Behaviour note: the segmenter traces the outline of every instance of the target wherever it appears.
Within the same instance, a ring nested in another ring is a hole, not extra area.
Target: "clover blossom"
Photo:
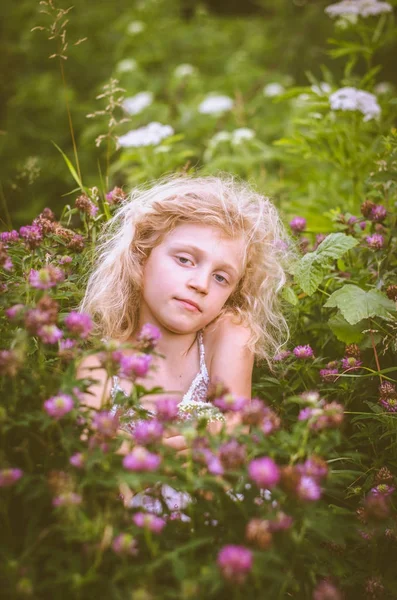
[[[48,415],[56,419],[60,419],[61,418],[72,410],[74,406],[73,400],[70,395],[64,394],[59,394],[50,398],[44,402],[43,406]]]
[[[291,229],[295,234],[303,232],[306,228],[307,224],[306,218],[297,216],[291,220],[289,224]]]
[[[165,520],[153,514],[149,513],[138,512],[133,516],[133,520],[134,524],[141,528],[146,528],[150,531],[157,534],[161,533],[166,524]]]
[[[375,234],[377,233],[374,234],[366,237],[366,241],[368,245],[368,247],[374,250],[378,250],[384,247],[384,237],[380,234]]]
[[[232,583],[240,584],[244,583],[247,575],[252,570],[253,557],[252,552],[243,546],[237,545],[226,545],[219,551],[217,559],[217,563],[223,577],[228,581]]]
[[[31,269],[29,276],[29,282],[32,287],[39,289],[45,290],[54,287],[64,280],[66,274],[60,268],[49,265],[46,267],[42,268],[39,270]]]
[[[116,435],[119,424],[118,416],[113,414],[109,411],[102,411],[100,412],[96,412],[92,420],[92,426],[95,431],[101,436],[107,438],[111,438]]]
[[[159,421],[166,422],[170,422],[175,420],[178,416],[178,412],[179,398],[173,397],[164,397],[158,399],[156,403],[156,416]]]
[[[81,194],[75,201],[75,207],[83,213],[91,217],[95,217],[98,212],[99,207],[91,201],[87,195]]]
[[[198,108],[198,112],[202,114],[207,114],[216,116],[224,112],[228,111],[232,109],[234,104],[232,98],[224,95],[220,95],[210,94],[201,102]]]
[[[312,600],[343,600],[343,596],[339,589],[327,579],[324,579],[317,584],[313,592]]]
[[[155,348],[158,342],[161,337],[161,333],[159,329],[155,326],[150,323],[145,323],[142,327],[137,336],[137,341],[141,343],[142,346],[146,349],[151,350]]]
[[[397,397],[390,397],[384,396],[379,399],[379,403],[388,411],[386,412],[393,412],[391,413],[397,412]]]
[[[164,430],[163,425],[158,421],[154,419],[148,420],[139,420],[136,424],[133,433],[133,437],[138,444],[141,445],[152,444],[156,442],[161,440]]]
[[[373,496],[382,496],[387,497],[391,495],[395,490],[395,486],[392,486],[386,483],[381,483],[374,487],[370,490],[370,494]]]
[[[360,368],[362,364],[362,361],[361,361],[356,358],[352,356],[347,356],[341,359],[342,368],[346,370],[356,370]]]
[[[270,488],[275,486],[279,482],[280,476],[280,472],[278,467],[272,459],[268,457],[261,457],[251,461],[248,466],[248,472],[251,479],[261,488]]]
[[[314,358],[314,353],[310,345],[299,345],[293,349],[293,353],[295,357],[301,359],[305,359]]]
[[[85,462],[85,457],[83,453],[79,452],[74,454],[69,458],[69,463],[76,468],[80,469],[84,468]]]
[[[317,501],[321,496],[321,489],[317,481],[314,477],[310,477],[304,474],[300,479],[296,489],[296,493],[300,499],[310,501]]]
[[[126,533],[122,533],[115,538],[112,543],[112,549],[116,554],[121,555],[136,556],[138,552],[137,543],[131,534]]]
[[[161,143],[162,140],[173,135],[175,130],[169,125],[163,125],[158,122],[152,122],[146,126],[133,130],[118,138],[118,142],[119,146],[127,148],[133,147],[156,146]]]
[[[331,110],[335,111],[339,110],[344,111],[360,111],[364,116],[364,122],[379,117],[381,113],[381,109],[377,101],[376,96],[368,92],[351,87],[345,87],[338,90],[329,96],[329,99]]]
[[[374,205],[370,213],[368,218],[373,222],[380,223],[384,221],[387,216],[387,212],[386,208],[382,205]]]
[[[5,469],[0,469],[0,487],[9,487],[13,485],[22,477],[23,473],[22,469],[16,468],[7,468]]]
[[[234,438],[228,442],[223,443],[219,448],[219,458],[223,466],[228,469],[235,469],[244,464],[246,460],[246,449],[244,445],[240,444]]]
[[[52,324],[47,324],[40,326],[38,330],[37,329],[37,334],[44,343],[49,344],[55,344],[63,337],[63,333],[56,325]]]
[[[122,103],[122,108],[130,115],[136,115],[142,112],[146,108],[152,104],[153,100],[153,92],[144,91],[139,93],[134,96],[125,98]]]
[[[93,325],[91,318],[88,314],[84,313],[80,313],[76,311],[71,311],[65,318],[64,323],[68,330],[72,333],[84,339],[88,337],[92,329]]]
[[[297,471],[303,476],[307,476],[312,478],[317,481],[319,481],[327,476],[328,472],[328,468],[327,464],[324,460],[319,457],[315,456],[311,456],[303,463],[296,466]]]
[[[17,231],[15,230],[10,231],[0,232],[0,242],[2,242],[6,244],[18,241],[19,239],[19,235]]]
[[[273,361],[278,362],[284,361],[287,358],[291,355],[291,351],[288,350],[284,350],[274,355],[273,360]]]
[[[120,376],[125,378],[134,379],[138,377],[145,377],[149,370],[152,360],[152,356],[147,354],[142,353],[138,353],[131,355],[126,355],[120,352],[120,357],[119,361],[120,367]]]
[[[221,411],[226,412],[228,411],[237,412],[243,409],[249,402],[247,398],[237,396],[231,393],[228,393],[214,400],[214,405],[218,407]]]
[[[161,457],[153,453],[151,453],[145,448],[141,446],[136,446],[132,451],[132,452],[126,455],[123,460],[123,467],[128,470],[136,472],[142,472],[155,471],[159,466],[161,462]]]
[[[25,240],[25,242],[30,249],[34,249],[40,246],[41,242],[43,241],[43,237],[41,229],[36,225],[27,225],[21,227],[19,231],[19,235]]]
[[[261,549],[264,550],[269,548],[272,542],[272,534],[271,530],[270,521],[262,519],[256,518],[252,518],[247,524],[245,534],[247,541],[254,544]]]
[[[106,193],[106,198],[107,202],[111,205],[115,205],[120,203],[125,200],[126,200],[127,196],[127,195],[122,189],[122,188],[115,186],[110,192]]]

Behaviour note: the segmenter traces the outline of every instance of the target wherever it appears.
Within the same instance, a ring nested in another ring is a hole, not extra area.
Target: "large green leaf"
[[[344,344],[359,343],[363,339],[364,335],[361,331],[363,325],[350,325],[343,317],[340,313],[338,313],[330,318],[328,322],[331,329],[339,341],[346,343]]]
[[[342,256],[349,250],[356,246],[358,242],[355,238],[351,237],[339,232],[328,235],[321,243],[316,250],[316,254],[322,257],[329,259],[338,259]]]
[[[310,296],[316,291],[324,276],[324,272],[322,266],[318,262],[317,254],[315,252],[304,255],[295,268],[295,279],[303,291]]]
[[[328,308],[337,307],[341,312],[346,321],[352,325],[356,324],[363,319],[376,316],[386,319],[390,318],[390,312],[395,312],[395,304],[390,300],[380,291],[373,289],[367,292],[356,286],[351,284],[347,284],[332,294],[327,301],[324,306]]]

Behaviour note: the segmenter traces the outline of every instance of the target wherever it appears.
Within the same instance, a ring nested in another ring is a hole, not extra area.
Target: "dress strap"
[[[198,333],[199,355],[200,353],[200,370],[202,372],[204,368],[206,370],[203,372],[207,372],[205,360],[205,348],[203,340],[203,333],[201,329]]]

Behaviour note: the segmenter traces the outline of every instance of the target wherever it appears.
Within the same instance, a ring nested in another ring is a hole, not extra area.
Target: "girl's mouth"
[[[193,312],[201,312],[198,306],[194,303],[188,300],[184,300],[177,298],[175,299],[185,308]]]

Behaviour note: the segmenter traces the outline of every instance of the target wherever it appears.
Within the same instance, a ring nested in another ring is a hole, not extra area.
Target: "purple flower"
[[[116,554],[133,556],[137,555],[138,551],[137,547],[137,543],[131,534],[123,533],[114,538],[112,545],[112,549]]]
[[[22,365],[22,356],[14,350],[0,350],[0,375],[7,375],[11,377],[15,376]]]
[[[83,453],[79,452],[80,453],[76,453],[69,458],[69,461],[71,465],[79,469],[80,469],[84,468],[85,462],[85,457]]]
[[[22,226],[19,231],[20,236],[25,239],[26,243],[30,249],[34,249],[40,245],[43,239],[42,232],[40,228],[36,225],[28,225],[26,226]]]
[[[92,425],[93,429],[97,431],[101,436],[110,438],[116,435],[119,423],[119,420],[117,416],[108,411],[96,412],[92,420]]]
[[[5,310],[6,315],[11,321],[17,319],[22,315],[25,308],[26,307],[22,304],[17,304]]]
[[[144,348],[152,350],[156,347],[158,341],[161,337],[161,333],[159,329],[155,326],[150,323],[145,323],[138,334],[137,339],[141,344]]]
[[[306,359],[313,358],[314,354],[312,348],[308,345],[299,345],[293,349],[294,356],[300,359]]]
[[[120,358],[120,376],[125,378],[134,379],[138,377],[145,377],[149,370],[152,360],[152,356],[147,354],[139,353],[138,354],[128,355],[122,354]]]
[[[373,496],[382,496],[386,497],[391,495],[395,490],[395,486],[391,486],[385,483],[381,483],[375,487],[370,490],[370,494]]]
[[[123,467],[128,470],[141,472],[154,471],[158,468],[161,462],[161,457],[155,454],[151,453],[145,448],[141,446],[136,446],[132,451],[132,452],[126,455],[123,460]]]
[[[385,207],[381,205],[375,205],[370,212],[369,219],[374,222],[380,223],[380,222],[384,221],[387,215],[387,211]]]
[[[223,466],[226,468],[233,469],[237,468],[245,463],[246,457],[246,450],[244,445],[240,444],[234,439],[222,444],[219,448],[219,457]]]
[[[198,457],[202,456],[204,459],[207,466],[208,472],[212,475],[216,476],[220,476],[224,474],[224,468],[218,456],[217,456],[212,452],[208,449],[202,449],[196,453],[197,458]]]
[[[283,361],[291,355],[291,351],[287,350],[284,350],[274,355],[273,360],[274,361],[279,362]]]
[[[72,398],[68,395],[64,394],[59,394],[45,401],[43,406],[48,415],[56,419],[58,419],[62,417],[73,409],[74,405]]]
[[[323,412],[321,408],[313,407],[304,407],[299,413],[298,418],[299,421],[305,421],[311,419],[316,416],[319,416],[323,414]]]
[[[293,518],[282,511],[278,511],[274,519],[270,522],[269,526],[271,532],[277,531],[281,531],[290,529],[293,523]]]
[[[261,430],[265,435],[269,435],[273,432],[279,429],[281,421],[277,414],[269,407],[265,407],[263,418],[261,425]]]
[[[263,458],[258,458],[251,461],[248,466],[248,472],[251,479],[261,488],[270,488],[275,486],[278,482],[280,478],[280,472],[278,467],[272,459],[267,457],[261,457]]]
[[[289,224],[291,229],[295,234],[303,232],[306,228],[307,223],[305,218],[297,216],[292,219]]]
[[[321,580],[317,585],[313,592],[312,600],[343,600],[343,597],[340,591],[328,580]]]
[[[72,492],[64,492],[55,497],[52,502],[53,506],[57,507],[62,506],[75,506],[81,504],[83,498],[79,494]]]
[[[15,230],[11,230],[13,231],[8,231],[0,233],[0,241],[6,244],[11,242],[15,242],[19,240],[19,235],[17,231]]]
[[[397,412],[397,398],[391,397],[381,397],[380,399],[379,397],[379,402],[387,411],[388,412]]]
[[[138,421],[136,424],[133,432],[133,436],[136,442],[141,445],[152,444],[162,439],[164,429],[161,423],[155,419],[151,419],[146,421],[142,420]]]
[[[165,520],[153,514],[149,513],[137,512],[133,517],[133,521],[138,527],[142,528],[146,528],[152,532],[157,534],[161,533],[161,532],[166,524]]]
[[[360,368],[362,364],[362,361],[360,361],[354,357],[352,356],[348,356],[350,357],[345,357],[341,359],[342,368],[346,370],[356,370]]]
[[[321,369],[319,372],[321,378],[324,381],[335,382],[338,377],[339,372],[337,368],[324,368],[326,369]]]
[[[165,397],[163,398],[159,398],[156,403],[156,413],[157,419],[164,422],[176,420],[178,413],[179,399],[174,397]]]
[[[50,344],[54,344],[58,342],[62,337],[63,333],[57,326],[52,324],[53,325],[43,325],[38,329],[37,334],[44,343]]]
[[[74,356],[73,349],[74,349],[76,345],[76,341],[69,338],[67,338],[63,340],[60,340],[59,345],[58,356],[65,359],[69,359],[71,360]]]
[[[0,470],[0,487],[7,487],[11,486],[17,482],[21,478],[23,474],[22,470],[18,468],[7,468]]]
[[[45,290],[54,287],[59,283],[63,281],[65,277],[65,273],[60,268],[50,265],[43,268],[38,271],[33,269],[31,269],[29,276],[29,282],[32,287]]]
[[[64,322],[69,331],[82,338],[87,338],[91,331],[93,326],[91,318],[88,314],[84,313],[79,313],[75,311],[71,311],[66,317]]]
[[[214,400],[214,405],[218,407],[221,411],[225,412],[230,411],[236,412],[244,409],[244,408],[250,401],[246,398],[237,396],[231,393],[228,393]]]
[[[315,478],[303,475],[300,480],[297,487],[297,494],[300,499],[310,501],[314,501],[318,500],[321,496],[321,489]]]
[[[70,264],[73,260],[74,259],[70,256],[66,255],[65,256],[61,256],[58,260],[58,263],[62,265],[66,264]]]
[[[320,458],[315,456],[311,456],[304,463],[296,466],[297,471],[303,476],[307,476],[319,481],[327,476],[328,472],[328,467],[326,462]]]
[[[382,235],[380,234],[373,234],[372,236],[368,236],[366,237],[366,241],[368,245],[369,248],[376,250],[383,248],[384,244],[384,239]]]
[[[252,552],[244,546],[234,545],[227,545],[222,548],[218,554],[217,561],[218,566],[224,578],[228,581],[238,584],[244,583],[247,575],[252,570],[253,557]]]

